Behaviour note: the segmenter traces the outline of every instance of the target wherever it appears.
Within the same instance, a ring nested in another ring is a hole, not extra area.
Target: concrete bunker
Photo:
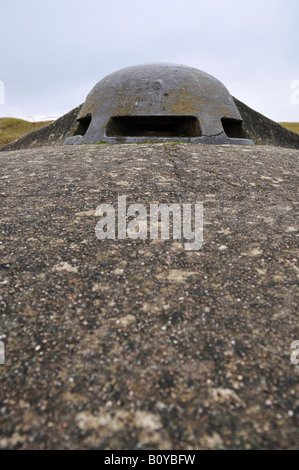
[[[223,144],[253,144],[244,131],[242,118],[229,92],[220,81],[208,74],[192,67],[172,64],[146,64],[122,69],[107,76],[97,83],[87,97],[77,119],[77,125],[72,137],[68,137],[64,143],[68,145],[86,143],[117,143],[178,141],[200,143]]]

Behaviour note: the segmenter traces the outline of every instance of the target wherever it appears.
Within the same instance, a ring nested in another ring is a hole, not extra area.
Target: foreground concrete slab
[[[298,366],[291,359],[293,341],[299,340],[298,317],[298,150],[273,147],[215,146],[184,144],[131,144],[127,145],[95,145],[43,148],[0,153],[1,188],[0,339],[5,347],[5,365],[0,365],[0,447],[28,449],[271,449],[275,448],[294,449],[298,446]],[[204,203],[204,245],[199,251],[185,251],[183,242],[170,240],[97,240],[95,208],[101,203],[117,204],[117,195],[126,195],[129,203]]]

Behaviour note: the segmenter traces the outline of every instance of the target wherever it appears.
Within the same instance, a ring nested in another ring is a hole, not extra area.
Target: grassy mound
[[[294,132],[299,134],[299,123],[293,122],[280,122],[279,124]]]
[[[44,126],[54,121],[47,121],[37,122],[33,123],[25,120],[13,118],[0,118],[0,146],[2,146],[21,137],[26,134],[34,130]]]

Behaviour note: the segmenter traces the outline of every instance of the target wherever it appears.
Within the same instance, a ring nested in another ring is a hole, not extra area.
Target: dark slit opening
[[[240,120],[235,119],[231,118],[222,118],[222,123],[224,131],[229,138],[238,138],[247,139],[248,137],[245,132],[243,128],[243,122]]]
[[[86,116],[77,119],[78,123],[78,124],[73,135],[79,135],[84,136],[86,133],[89,127],[91,122],[92,116],[91,114],[87,114]]]
[[[110,118],[110,119],[106,127],[106,135],[116,137],[193,137],[202,136],[198,119],[193,116],[118,116]]]

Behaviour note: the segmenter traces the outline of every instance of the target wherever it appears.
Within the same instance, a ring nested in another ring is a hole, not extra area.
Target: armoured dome
[[[87,97],[78,117],[78,123],[73,136],[66,139],[65,144],[94,143],[102,142],[111,143],[122,143],[153,141],[159,142],[177,140],[188,142],[222,144],[252,144],[242,127],[242,118],[236,106],[232,97],[226,88],[219,80],[204,72],[188,66],[162,63],[141,65],[124,68],[107,76],[97,83]]]

